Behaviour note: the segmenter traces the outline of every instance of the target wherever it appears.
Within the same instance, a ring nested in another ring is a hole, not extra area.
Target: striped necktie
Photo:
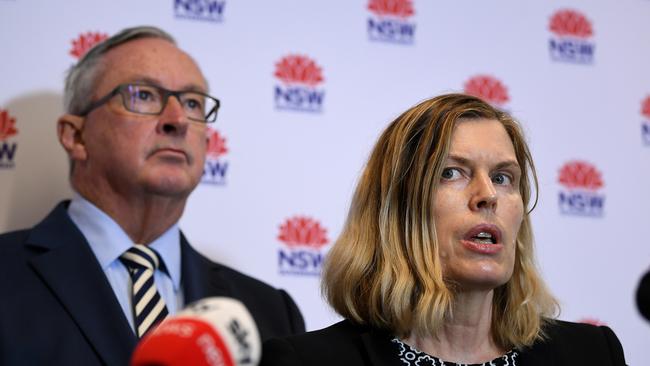
[[[152,249],[144,245],[136,244],[119,257],[122,263],[126,266],[130,275],[132,284],[132,303],[134,311],[134,323],[137,336],[142,337],[151,327],[165,318],[168,314],[168,310],[163,300],[157,290],[154,281],[154,272],[160,265],[160,260],[158,254]]]

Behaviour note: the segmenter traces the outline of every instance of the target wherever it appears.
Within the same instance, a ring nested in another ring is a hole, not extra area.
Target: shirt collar
[[[68,211],[69,216],[85,237],[104,271],[113,263],[118,260],[120,256],[134,244],[121,227],[109,216],[79,194],[74,192]],[[180,246],[180,232],[177,224],[174,224],[160,236],[148,245],[160,255],[176,290],[180,289],[180,263],[181,259]]]

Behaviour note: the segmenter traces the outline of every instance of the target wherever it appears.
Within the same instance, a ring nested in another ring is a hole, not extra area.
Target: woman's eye
[[[458,178],[460,175],[460,171],[456,168],[446,168],[442,171],[441,178],[445,180],[452,180]]]
[[[512,183],[512,179],[506,174],[502,173],[498,173],[494,175],[492,179],[495,184],[502,185],[509,185]]]

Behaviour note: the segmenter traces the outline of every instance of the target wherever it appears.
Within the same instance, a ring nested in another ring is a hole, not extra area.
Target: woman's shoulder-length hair
[[[530,205],[532,180],[537,193],[537,179],[531,155],[520,127],[509,115],[472,96],[460,94],[447,94],[426,100],[404,112],[387,127],[375,145],[358,183],[344,228],[330,252],[324,266],[322,287],[325,297],[338,313],[354,322],[386,330],[403,337],[413,333],[420,335],[436,335],[445,319],[451,316],[454,294],[453,285],[444,280],[432,212],[432,201],[442,172],[456,121],[470,119],[494,119],[500,121],[511,139],[522,173],[519,188],[525,208]],[[492,325],[494,341],[502,347],[524,347],[543,337],[543,324],[560,311],[557,302],[548,291],[536,267],[530,218],[527,209],[517,237],[514,269],[511,280],[494,290]]]

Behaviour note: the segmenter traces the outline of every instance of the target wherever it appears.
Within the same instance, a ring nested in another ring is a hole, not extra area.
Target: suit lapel
[[[31,259],[30,264],[66,309],[103,362],[107,364],[127,364],[137,340],[127,321],[110,285],[94,255],[82,235],[66,214],[66,204],[60,204],[44,221],[34,228],[27,242],[28,245],[45,249],[43,253],[35,256]]]
[[[220,269],[218,265],[211,262],[194,250],[189,244],[185,237],[181,232],[181,281],[184,294],[184,303],[188,304],[206,297],[219,296],[232,297],[232,292],[227,281],[223,280],[220,274]]]

